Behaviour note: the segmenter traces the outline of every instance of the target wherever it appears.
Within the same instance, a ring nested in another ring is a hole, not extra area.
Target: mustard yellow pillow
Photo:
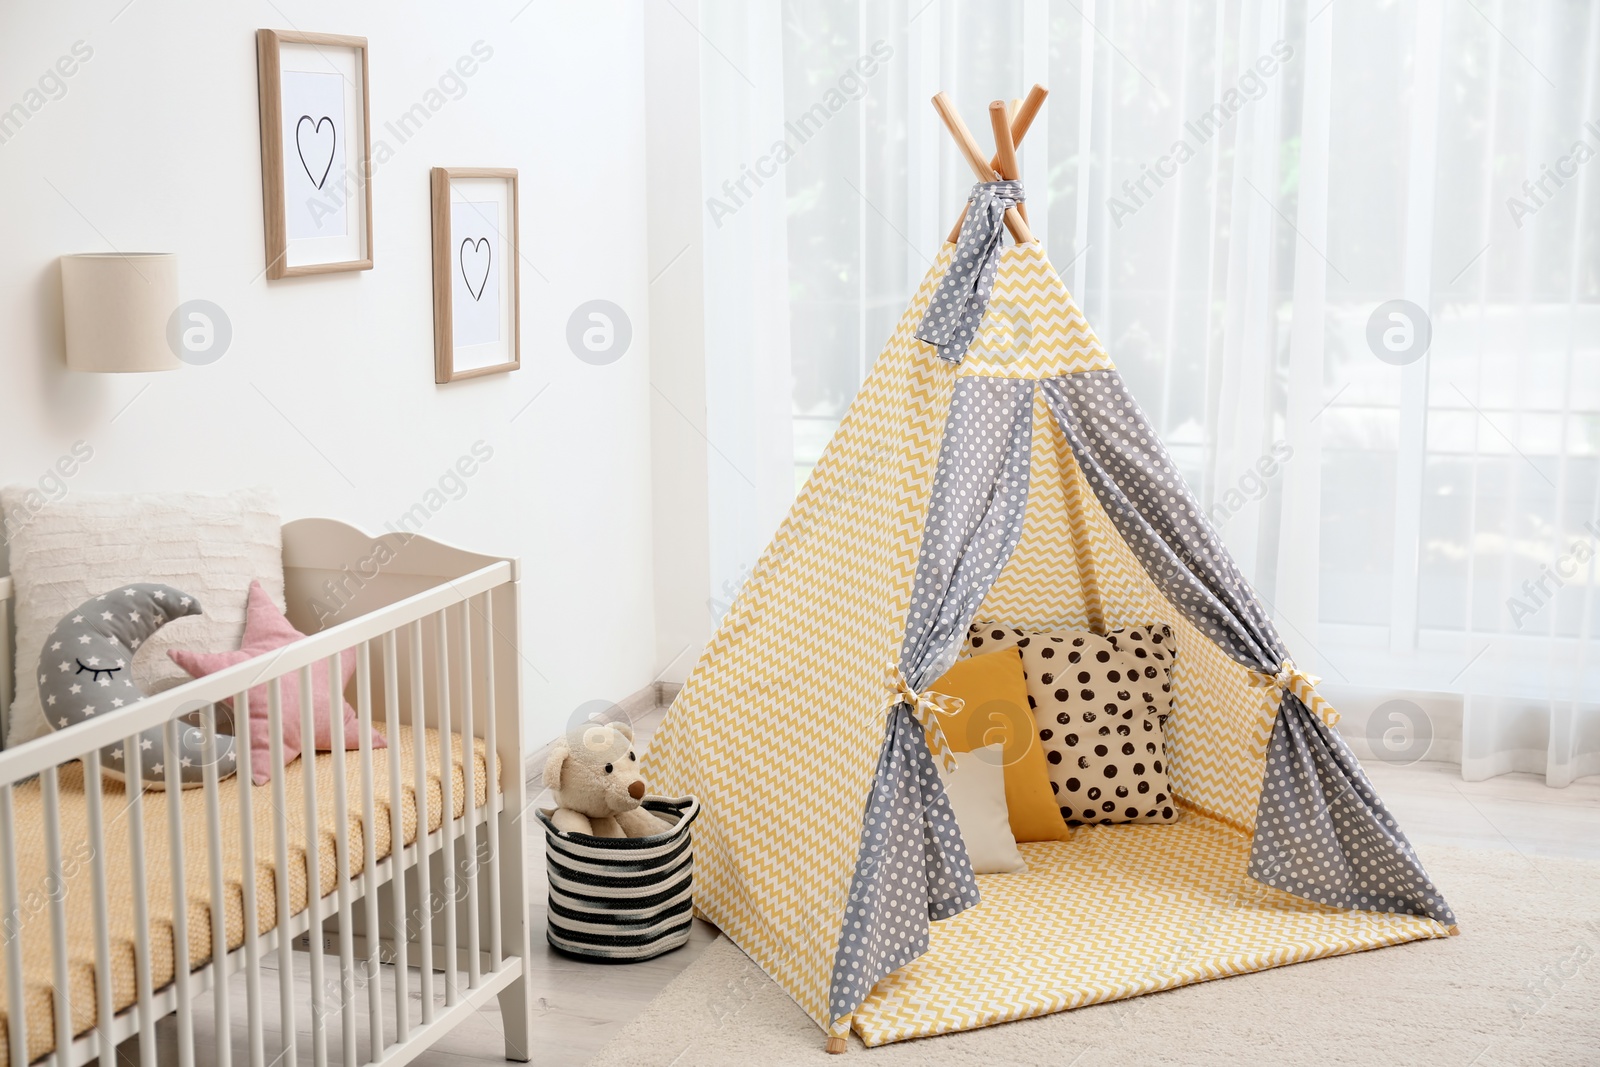
[[[951,750],[962,754],[995,745],[1001,746],[1006,801],[1012,833],[1018,842],[1066,840],[1070,832],[1054,799],[1044,752],[1030,707],[1020,652],[1015,647],[962,660],[929,687],[933,691],[962,699],[965,706],[959,714],[940,717]]]

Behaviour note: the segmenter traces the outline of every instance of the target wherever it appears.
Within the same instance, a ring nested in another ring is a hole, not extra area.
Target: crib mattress
[[[29,1061],[55,1049],[49,902],[41,787],[35,780],[15,788],[16,861],[23,916],[21,923]],[[92,878],[82,764],[72,762],[59,770],[71,1013],[74,1034],[81,1035],[97,1024]],[[135,932],[127,826],[127,797],[120,782],[106,779],[103,792],[109,913],[112,1004],[118,1012],[136,1002]],[[152,985],[158,991],[174,979],[173,901],[168,830],[168,792],[153,791],[143,794],[144,832]],[[212,953],[206,803],[202,789],[181,792],[190,969],[209,963]],[[243,945],[244,929],[238,783],[228,778],[220,789],[227,948]],[[252,796],[258,933],[266,933],[278,926],[272,784],[255,788]],[[304,771],[298,760],[283,769],[290,844],[287,877],[292,916],[307,908],[309,879],[304,842]],[[336,889],[334,755],[316,755],[319,898]],[[364,869],[360,757],[355,751],[345,755],[349,811],[348,836],[352,877]],[[373,753],[375,787],[374,832],[376,857],[387,858],[395,835],[389,809],[388,750]],[[414,785],[414,735],[408,728],[400,739],[402,778],[400,836],[406,846],[416,842],[418,822]],[[426,731],[427,831],[439,829],[443,816],[439,733]],[[466,801],[461,737],[453,734],[451,757],[453,813],[462,816]],[[10,1060],[5,975],[0,966],[0,1065]],[[476,804],[487,805],[486,745],[475,740]]]
[[[1248,879],[1249,839],[1230,827],[1189,811],[1175,824],[1078,827],[1068,842],[1021,843],[1026,872],[978,876],[982,903],[953,918],[933,924],[929,952],[881,981],[854,1015],[853,1025],[867,1046],[996,1024],[1302,961],[1448,935],[1447,927],[1423,917],[1342,910],[1317,904]]]

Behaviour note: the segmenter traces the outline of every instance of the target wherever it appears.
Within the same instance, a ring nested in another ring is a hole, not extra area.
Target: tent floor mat
[[[880,981],[853,1017],[853,1027],[867,1046],[987,1026],[1298,962],[1448,935],[1447,927],[1424,917],[1343,910],[1311,902],[1255,882],[1247,876],[1250,841],[1233,828],[1187,810],[1176,824],[1076,827],[1069,841],[1019,845],[1029,869],[1020,873],[977,876],[983,902],[959,916],[932,924],[930,949],[924,956]]]

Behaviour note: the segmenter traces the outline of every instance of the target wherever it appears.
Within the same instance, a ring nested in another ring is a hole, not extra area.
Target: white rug
[[[1458,915],[1462,935],[1301,964],[1004,1025],[866,1050],[853,1037],[847,1059],[824,1057],[822,1032],[739,950],[722,937],[668,986],[596,1056],[593,1067],[751,1067],[786,1064],[955,1064],[975,1067],[1273,1063],[1282,1064],[1575,1065],[1600,1065],[1600,863],[1525,857],[1517,853],[1423,847],[1421,856]]]

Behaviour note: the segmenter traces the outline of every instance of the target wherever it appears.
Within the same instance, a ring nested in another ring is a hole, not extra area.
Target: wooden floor
[[[1421,763],[1406,768],[1378,763],[1366,766],[1371,779],[1411,839],[1417,843],[1515,852],[1529,857],[1554,856],[1600,859],[1600,778],[1585,778],[1564,789],[1550,789],[1536,775],[1508,775],[1477,783],[1463,782],[1455,765]],[[543,940],[546,886],[542,833],[536,821],[530,827],[529,872],[534,944],[530,965],[536,1001],[536,1063],[553,1067],[581,1066],[719,935],[698,920],[689,945],[664,957],[634,965],[590,965],[555,955]],[[413,1062],[428,1066],[504,1063],[499,1009],[491,1004]],[[643,747],[662,713],[659,709],[636,723],[637,742]],[[196,1036],[209,1034],[209,1004],[197,1004]],[[170,1057],[171,1019],[162,1026],[162,1063],[177,1062]],[[234,1062],[249,1063],[242,1044],[235,1041]],[[268,1060],[277,1054],[276,1034],[267,1038]],[[242,1018],[243,1000],[235,996],[234,1018]],[[302,1034],[301,1055],[309,1053],[309,1039]],[[200,1055],[199,1063],[214,1062],[214,1055]],[[127,1046],[130,1062],[138,1062],[132,1046]]]

